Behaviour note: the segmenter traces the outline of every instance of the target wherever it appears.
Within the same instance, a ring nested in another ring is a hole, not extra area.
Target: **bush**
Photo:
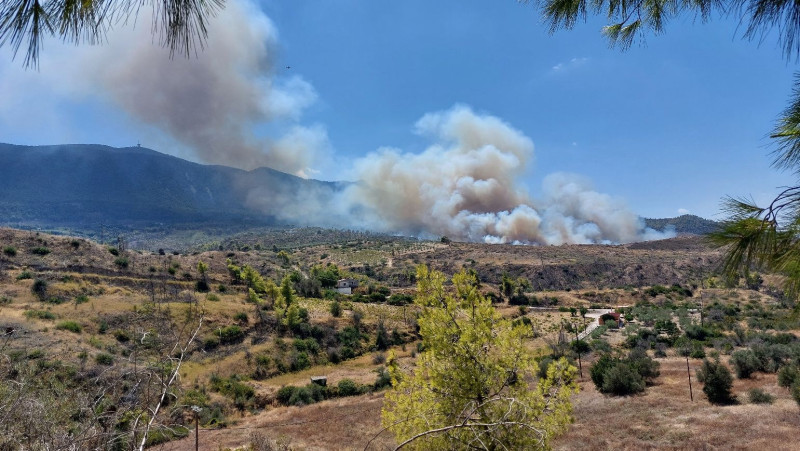
[[[233,375],[226,379],[221,378],[216,375],[212,375],[210,379],[211,389],[224,395],[234,400],[236,407],[240,409],[244,409],[251,402],[255,395],[255,390],[250,386],[241,382],[237,376]]]
[[[210,291],[210,287],[205,279],[200,279],[195,283],[195,287],[196,291],[203,293],[209,292]]]
[[[750,402],[754,404],[773,404],[775,397],[758,388],[754,388],[749,390],[748,394]]]
[[[120,253],[118,249],[114,247],[109,247],[108,250],[108,252],[114,256],[119,256]]]
[[[11,246],[7,246],[3,248],[3,253],[8,256],[12,257],[17,255],[17,250],[15,247]]]
[[[109,354],[105,353],[100,353],[95,356],[95,361],[97,364],[104,365],[112,365],[114,360],[113,356]]]
[[[795,383],[800,382],[800,369],[795,365],[788,365],[781,367],[777,374],[778,382],[779,386],[786,388],[789,388],[795,384]]]
[[[32,318],[47,320],[53,320],[57,318],[55,314],[51,312],[42,310],[28,310],[24,312],[25,317]]]
[[[796,381],[792,386],[790,390],[793,398],[800,407],[800,381]]]
[[[360,395],[361,391],[358,386],[355,382],[349,379],[343,379],[339,381],[337,387],[338,391],[338,395],[342,397]]]
[[[51,251],[46,247],[37,247],[32,249],[31,248],[31,253],[35,254],[36,255],[44,256],[50,253]]]
[[[114,264],[118,266],[119,268],[124,269],[128,268],[129,264],[129,260],[124,257],[120,257],[114,260]]]
[[[74,333],[82,333],[82,326],[74,321],[65,321],[60,323],[56,327],[56,329],[61,330],[66,330],[70,331]]]
[[[244,333],[240,327],[236,325],[231,325],[226,327],[221,328],[218,333],[219,335],[219,343],[224,344],[230,344],[235,343],[241,341],[244,337]]]
[[[626,395],[638,393],[644,391],[646,385],[658,376],[660,364],[649,357],[643,349],[634,349],[626,359],[615,358],[607,354],[602,355],[590,370],[591,379],[600,392],[615,395]]]
[[[752,350],[746,349],[748,350],[738,350],[732,353],[730,361],[734,367],[737,377],[741,379],[746,378],[750,378],[752,374],[760,369],[760,362]]]
[[[337,301],[335,301],[331,303],[330,308],[330,312],[333,317],[337,317],[337,318],[341,316],[342,312],[341,304]]]
[[[25,270],[18,275],[16,279],[19,280],[33,279],[33,274],[29,271]]]
[[[36,296],[42,301],[44,301],[47,295],[48,284],[45,280],[41,279],[36,279],[31,287],[31,292]]]
[[[644,391],[645,387],[645,383],[644,378],[629,365],[623,362],[618,362],[607,370],[603,376],[603,384],[600,392],[616,395],[626,395],[638,393]]]
[[[704,384],[703,391],[711,403],[720,404],[729,404],[734,403],[735,399],[731,391],[733,383],[733,378],[729,369],[718,360],[712,361],[705,359],[701,368],[696,371],[696,375],[699,381]]]

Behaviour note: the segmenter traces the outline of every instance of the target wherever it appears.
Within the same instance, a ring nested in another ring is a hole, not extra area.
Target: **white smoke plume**
[[[278,35],[270,19],[249,0],[228,2],[222,13],[209,24],[209,41],[198,57],[169,59],[169,51],[152,42],[147,14],[139,16],[139,26],[114,29],[106,45],[74,47],[60,44],[42,55],[42,71],[35,75],[0,66],[0,121],[18,120],[24,108],[36,110],[34,117],[48,118],[47,110],[38,104],[28,107],[31,92],[52,92],[55,99],[97,98],[124,112],[138,123],[154,128],[190,149],[204,162],[250,169],[264,166],[304,177],[313,176],[313,168],[333,152],[324,127],[301,125],[302,112],[318,99],[315,89],[299,76],[281,76],[274,66]],[[545,178],[542,199],[533,199],[518,181],[534,158],[534,145],[528,137],[496,117],[477,114],[463,105],[423,116],[416,124],[416,132],[431,139],[433,143],[421,153],[405,153],[399,149],[382,148],[355,162],[355,183],[340,190],[341,185],[309,185],[300,192],[290,186],[262,187],[241,186],[249,206],[283,220],[301,224],[350,228],[361,227],[425,237],[446,236],[459,240],[497,243],[555,244],[570,243],[620,243],[667,237],[644,227],[642,221],[619,200],[594,191],[586,180],[570,174],[553,174]]]
[[[170,58],[169,50],[152,41],[150,12],[145,7],[136,19],[137,24],[117,27],[109,33],[107,43],[101,46],[72,46],[56,43],[42,55],[42,72],[19,75],[16,80],[51,79],[39,81],[62,96],[73,99],[97,98],[124,112],[137,122],[153,128],[183,145],[204,162],[248,169],[266,166],[307,178],[312,166],[329,147],[327,133],[322,126],[301,126],[298,121],[304,110],[316,101],[317,94],[311,85],[300,77],[279,73],[275,65],[278,36],[275,26],[259,8],[247,0],[226,2],[225,8],[209,24],[209,38],[196,56]]]
[[[623,202],[608,195],[593,191],[588,182],[574,175],[559,173],[547,176],[544,181],[544,198],[534,202],[521,186],[518,179],[534,156],[534,145],[528,137],[496,117],[476,114],[466,106],[457,106],[447,111],[426,115],[415,124],[417,132],[432,138],[434,143],[419,154],[403,153],[398,149],[384,148],[357,161],[356,166],[359,182],[347,189],[346,196],[352,202],[364,205],[373,212],[384,229],[418,235],[441,235],[460,240],[494,243],[547,244],[582,243],[622,243],[667,237],[645,227],[639,217],[628,209]]]

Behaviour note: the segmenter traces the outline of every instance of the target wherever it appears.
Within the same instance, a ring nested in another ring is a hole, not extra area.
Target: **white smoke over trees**
[[[467,106],[456,106],[447,111],[427,114],[415,124],[417,132],[433,139],[434,143],[419,154],[403,153],[398,149],[384,148],[357,161],[356,168],[359,182],[348,188],[346,196],[350,201],[367,207],[384,229],[417,235],[443,235],[460,240],[494,243],[551,244],[578,243],[622,243],[667,237],[645,227],[642,220],[625,206],[624,202],[593,190],[588,182],[574,175],[559,173],[544,178],[544,198],[533,201],[517,180],[534,157],[534,145],[528,137],[496,117],[476,114]]]

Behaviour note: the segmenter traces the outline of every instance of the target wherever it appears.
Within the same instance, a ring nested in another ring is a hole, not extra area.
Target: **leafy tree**
[[[564,359],[552,362],[546,376],[533,388],[530,383],[537,375],[538,365],[523,343],[531,329],[524,327],[515,327],[496,312],[489,301],[475,287],[475,280],[464,272],[454,275],[452,290],[445,290],[445,275],[420,265],[417,272],[418,294],[415,301],[422,309],[418,322],[424,350],[418,355],[415,370],[411,375],[401,372],[391,354],[389,365],[393,388],[386,396],[386,401],[382,414],[383,424],[394,433],[400,446],[418,449],[457,449],[475,447],[490,449],[545,449],[554,435],[562,431],[571,420],[570,395],[577,390],[574,380],[576,369]]]

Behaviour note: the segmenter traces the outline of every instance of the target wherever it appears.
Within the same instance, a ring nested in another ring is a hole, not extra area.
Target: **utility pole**
[[[689,383],[690,395],[690,399],[693,403],[693,396],[691,380],[691,376],[689,364],[689,358],[690,357],[686,356],[687,370],[687,374]]]

